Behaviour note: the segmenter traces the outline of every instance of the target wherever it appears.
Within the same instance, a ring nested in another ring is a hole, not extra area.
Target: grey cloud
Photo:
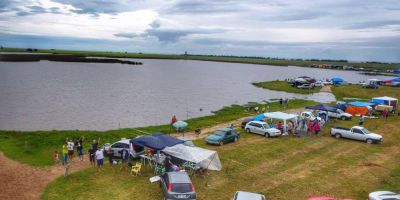
[[[170,8],[165,11],[168,13],[172,13],[170,14],[179,13],[194,13],[199,14],[203,13],[205,14],[209,13],[222,12],[231,12],[238,11],[240,8],[236,4],[241,2],[239,1],[227,1],[218,1],[207,0],[203,1],[179,1]]]
[[[117,33],[113,35],[117,37],[132,39],[133,38],[140,37],[140,35],[135,33]]]
[[[384,20],[380,21],[371,21],[356,23],[350,24],[343,27],[345,29],[362,29],[375,28],[379,28],[390,25],[400,25],[400,20]]]
[[[297,11],[297,12],[281,15],[279,15],[275,17],[271,18],[280,21],[294,21],[311,20],[315,19],[328,15],[329,13],[325,11],[326,12],[318,11]]]

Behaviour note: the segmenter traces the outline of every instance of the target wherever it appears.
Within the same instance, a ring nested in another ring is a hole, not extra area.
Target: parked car
[[[311,111],[305,111],[301,113],[300,116],[300,117],[304,118],[304,117],[309,120],[313,120],[312,121],[316,119],[319,121],[321,121],[321,118],[320,117],[316,117]]]
[[[268,124],[269,123],[258,121],[252,121],[248,123],[247,124],[245,127],[246,132],[250,133],[254,133],[262,135],[268,137],[276,136],[280,136],[282,134],[281,131],[275,128],[271,128]]]
[[[376,84],[366,83],[365,83],[361,85],[363,86],[361,87],[365,88],[378,89],[379,87],[380,86]]]
[[[319,112],[322,114],[326,114],[331,118],[335,118],[343,120],[350,120],[352,119],[352,115],[341,110],[342,109],[337,109],[337,112],[329,112],[323,111]]]
[[[113,150],[113,156],[116,157],[121,157],[120,151],[125,148],[130,152],[130,156],[133,158],[137,158],[138,157],[142,154],[144,154],[144,147],[136,145],[134,145],[134,148],[132,152],[130,149],[130,140],[128,139],[123,139],[110,145],[104,147],[104,148],[107,152],[110,148]]]
[[[241,123],[241,128],[244,129],[247,123],[251,121],[253,121],[253,117],[247,117],[249,118],[245,118]]]
[[[339,127],[335,128],[331,128],[331,136],[335,136],[337,138],[342,138],[340,137],[346,138],[363,141],[367,142],[369,144],[375,143],[379,143],[383,141],[383,137],[381,135],[374,133],[369,132],[366,128],[358,126],[353,126],[351,129]]]
[[[240,138],[240,134],[235,130],[231,128],[224,128],[217,130],[217,131],[205,138],[206,143],[210,144],[214,144],[222,146],[224,144],[230,142],[236,142]]]
[[[194,186],[191,180],[188,175],[185,171],[182,171],[178,172],[167,172],[160,176],[160,187],[162,188],[165,200],[196,200],[196,194]]]
[[[302,89],[313,89],[314,88],[314,84],[304,84],[302,85],[298,85],[297,88]]]
[[[318,81],[314,83],[314,86],[317,87],[324,87],[325,85],[322,81]]]
[[[377,191],[369,194],[369,196],[368,200],[400,200],[400,194],[388,191]]]
[[[241,191],[237,191],[235,194],[234,199],[232,200],[266,200],[265,196],[261,194],[247,192]]]

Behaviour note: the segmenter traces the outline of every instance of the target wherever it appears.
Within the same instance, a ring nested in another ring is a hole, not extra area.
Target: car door
[[[120,155],[119,151],[123,150],[122,149],[122,143],[118,142],[116,143],[115,143],[110,147],[112,148],[114,157],[120,157]]]
[[[231,131],[227,131],[224,138],[225,138],[224,142],[229,142],[234,140],[234,138]]]
[[[255,133],[256,131],[256,126],[254,122],[250,122],[248,125],[248,127],[250,130],[250,132]]]
[[[160,181],[161,185],[164,195],[165,197],[168,192],[168,186],[169,182],[168,175],[169,174],[165,173],[161,176],[159,177],[161,178]]]
[[[362,130],[358,129],[353,129],[353,137],[354,137],[353,139],[359,140],[363,141],[366,140],[366,136]]]

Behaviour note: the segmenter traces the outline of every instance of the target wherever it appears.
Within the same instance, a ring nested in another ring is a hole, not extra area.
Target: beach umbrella
[[[187,127],[188,125],[189,124],[183,121],[177,121],[171,125],[173,126],[173,127],[177,129],[183,129]]]

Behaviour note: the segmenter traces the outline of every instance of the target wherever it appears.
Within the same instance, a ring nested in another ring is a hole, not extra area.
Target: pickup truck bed
[[[341,127],[334,127],[334,129],[338,129],[348,131],[350,131],[350,129]]]

